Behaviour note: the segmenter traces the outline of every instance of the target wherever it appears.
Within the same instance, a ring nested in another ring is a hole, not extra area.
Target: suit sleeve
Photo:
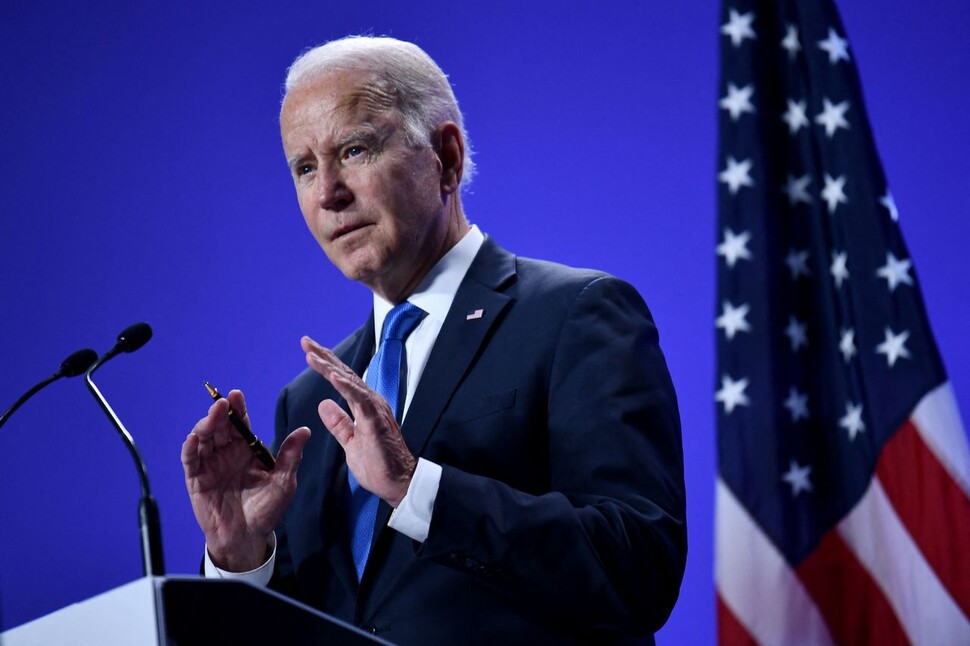
[[[293,566],[289,551],[289,546],[285,523],[281,523],[275,530],[276,544],[273,574],[268,584],[269,588],[292,597],[297,597],[298,593],[296,586]],[[280,447],[290,431],[290,425],[287,416],[287,389],[283,389],[277,400],[275,412],[275,436],[272,446],[272,451],[274,455],[278,454]]]
[[[548,381],[547,428],[549,491],[539,496],[518,491],[500,481],[444,465],[428,538],[419,549],[419,557],[463,570],[483,584],[499,590],[513,602],[526,604],[553,620],[627,635],[657,630],[667,618],[678,595],[686,560],[686,528],[681,431],[675,395],[651,316],[641,297],[630,285],[612,277],[600,277],[587,284],[573,302],[560,326]]]

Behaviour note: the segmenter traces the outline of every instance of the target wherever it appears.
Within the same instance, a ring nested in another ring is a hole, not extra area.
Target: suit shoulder
[[[586,268],[578,268],[555,262],[518,256],[516,260],[517,277],[520,282],[548,289],[576,289],[581,290],[593,282],[600,279],[617,279],[609,273],[598,270]]]
[[[625,281],[606,272],[594,269],[573,267],[556,262],[519,256],[502,247],[489,236],[485,241],[465,279],[476,280],[490,289],[496,289],[515,297],[528,296],[532,298],[548,296],[558,299],[564,298],[568,300],[590,290],[594,292],[605,286],[612,286],[621,290],[636,293],[635,289]]]
[[[644,323],[655,331],[654,318],[644,298],[632,284],[609,273],[595,269],[577,268],[549,261],[516,257],[516,279],[507,292],[516,299],[517,305],[546,321],[579,316],[583,320],[588,314],[600,318],[605,317],[618,325],[620,321]]]
[[[643,302],[642,297],[636,288],[626,281],[611,274],[600,270],[585,268],[577,268],[554,262],[529,258],[516,257],[517,282],[522,294],[534,297],[544,295],[566,299],[570,302],[585,295],[592,298],[613,296]]]

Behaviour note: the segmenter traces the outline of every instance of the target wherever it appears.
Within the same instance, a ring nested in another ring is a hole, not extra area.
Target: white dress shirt
[[[402,420],[406,417],[411,402],[435,342],[461,283],[484,241],[484,236],[477,226],[473,225],[468,233],[440,259],[407,300],[428,313],[404,342],[407,362],[407,384]],[[432,511],[441,476],[441,466],[420,457],[407,493],[388,521],[388,526],[422,543],[428,536]],[[258,568],[249,572],[235,573],[218,569],[211,560],[207,549],[205,553],[204,570],[206,577],[243,579],[256,585],[266,585],[271,578],[275,562],[276,541],[275,534],[270,537],[269,550],[271,554],[268,561]],[[375,339],[380,340],[384,319],[394,305],[374,293],[374,313]]]

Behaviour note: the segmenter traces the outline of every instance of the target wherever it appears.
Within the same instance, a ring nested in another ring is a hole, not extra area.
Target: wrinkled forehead
[[[356,72],[354,75],[359,77],[354,87],[347,91],[340,106],[337,106],[350,111],[360,111],[372,114],[386,114],[399,109],[397,97],[393,92],[390,85],[382,78],[374,74],[364,75]]]
[[[377,74],[355,70],[344,70],[338,69],[306,78],[288,92],[284,99],[281,114],[281,123],[287,118],[288,112],[301,113],[308,117],[331,120],[346,118],[365,121],[368,117],[389,116],[399,112],[398,99],[388,83]]]

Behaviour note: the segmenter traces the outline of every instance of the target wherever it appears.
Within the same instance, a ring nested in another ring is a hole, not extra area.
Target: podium
[[[1,646],[45,646],[57,644],[80,646],[148,645],[187,646],[222,644],[246,645],[282,644],[293,645],[326,644],[356,646],[388,643],[359,629],[273,591],[238,581],[185,577],[145,577],[4,632],[0,636]]]

